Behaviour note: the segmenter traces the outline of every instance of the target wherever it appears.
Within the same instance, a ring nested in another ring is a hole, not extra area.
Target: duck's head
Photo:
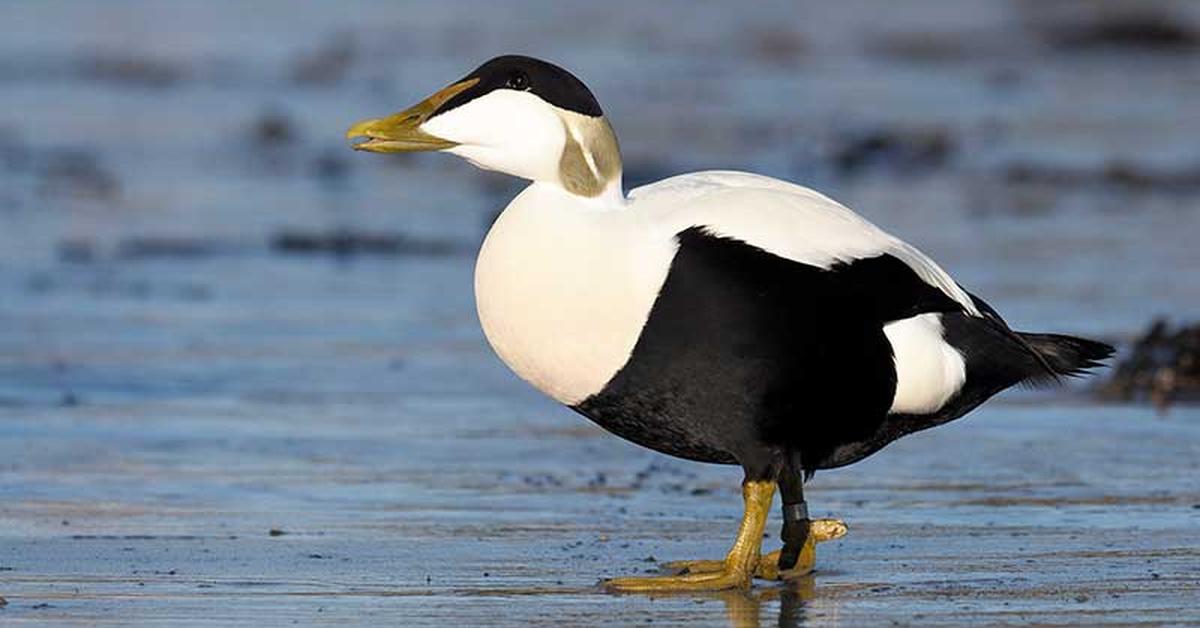
[[[462,157],[480,168],[498,171],[538,182],[554,183],[573,194],[590,198],[621,191],[621,159],[615,136],[590,90],[568,71],[547,62],[525,56],[509,55],[491,59],[463,78],[404,111],[387,117],[360,121],[347,130],[347,138],[358,139],[354,149],[377,152],[445,151]]]

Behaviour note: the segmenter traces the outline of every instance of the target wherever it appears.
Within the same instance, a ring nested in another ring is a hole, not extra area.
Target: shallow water
[[[517,185],[440,156],[392,159],[350,153],[340,135],[349,121],[402,108],[499,51],[521,51],[560,60],[591,84],[620,135],[631,184],[702,167],[740,168],[783,176],[827,191],[928,252],[1019,327],[1129,339],[1156,314],[1195,319],[1200,301],[1200,189],[1194,132],[1200,58],[1195,49],[1065,49],[1050,44],[1055,31],[1084,19],[1045,3],[910,4],[880,20],[881,3],[771,4],[732,14],[717,5],[505,4],[255,2],[251,10],[199,2],[5,3],[0,47],[0,595],[9,601],[0,618],[13,623],[347,623],[548,625],[610,623],[764,624],[1197,622],[1200,411],[1093,404],[1085,391],[1007,394],[959,423],[906,439],[858,466],[819,475],[811,487],[813,509],[848,520],[850,536],[821,548],[818,573],[808,581],[741,594],[655,598],[602,595],[598,578],[654,569],[659,561],[720,555],[737,523],[737,471],[673,461],[616,440],[525,388],[492,356],[478,330],[470,290],[473,247]],[[316,234],[337,230],[407,237],[385,255],[289,254],[272,245],[283,231]],[[901,148],[862,152],[861,137],[899,136]],[[1196,25],[1195,7],[1180,4],[1182,23]]]

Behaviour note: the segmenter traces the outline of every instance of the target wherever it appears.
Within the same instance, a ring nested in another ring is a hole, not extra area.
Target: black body
[[[678,234],[680,246],[630,359],[603,389],[574,408],[616,435],[661,452],[697,461],[743,465],[749,477],[774,477],[795,455],[806,473],[858,461],[903,435],[956,419],[999,391],[1022,381],[1050,380],[1088,368],[1111,353],[1111,346],[1066,336],[1022,335],[1012,331],[987,305],[977,301],[985,317],[966,315],[959,304],[920,278],[903,261],[886,254],[824,269],[788,260],[734,239],[714,237],[698,227]],[[941,312],[945,338],[964,355],[968,373],[962,389],[935,413],[926,415],[888,414],[897,384],[892,349],[882,329],[886,323],[928,312]]]
[[[519,55],[503,55],[490,60],[457,82],[478,79],[477,83],[449,99],[430,115],[431,118],[462,105],[497,89],[512,89],[518,91],[530,91],[554,106],[588,116],[597,117],[603,115],[600,106],[588,88],[575,76],[563,68],[541,60]]]

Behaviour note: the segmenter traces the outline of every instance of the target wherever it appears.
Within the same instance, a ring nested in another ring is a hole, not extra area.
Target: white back
[[[841,204],[811,189],[765,176],[733,171],[706,171],[674,177],[630,191],[630,199],[636,206],[653,208],[665,230],[682,229],[694,225],[707,226],[712,233],[740,240],[784,258],[824,268],[834,264],[884,254],[891,254],[907,264],[925,281],[938,288],[973,314],[979,314],[972,300],[944,270],[914,247],[885,232]]]

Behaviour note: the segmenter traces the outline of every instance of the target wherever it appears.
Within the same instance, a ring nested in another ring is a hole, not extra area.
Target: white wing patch
[[[965,362],[962,355],[944,340],[942,333],[941,314],[927,313],[890,323],[884,327],[884,332],[892,346],[897,377],[897,385],[890,412],[919,414],[932,413],[941,408],[962,386],[966,378]]]

